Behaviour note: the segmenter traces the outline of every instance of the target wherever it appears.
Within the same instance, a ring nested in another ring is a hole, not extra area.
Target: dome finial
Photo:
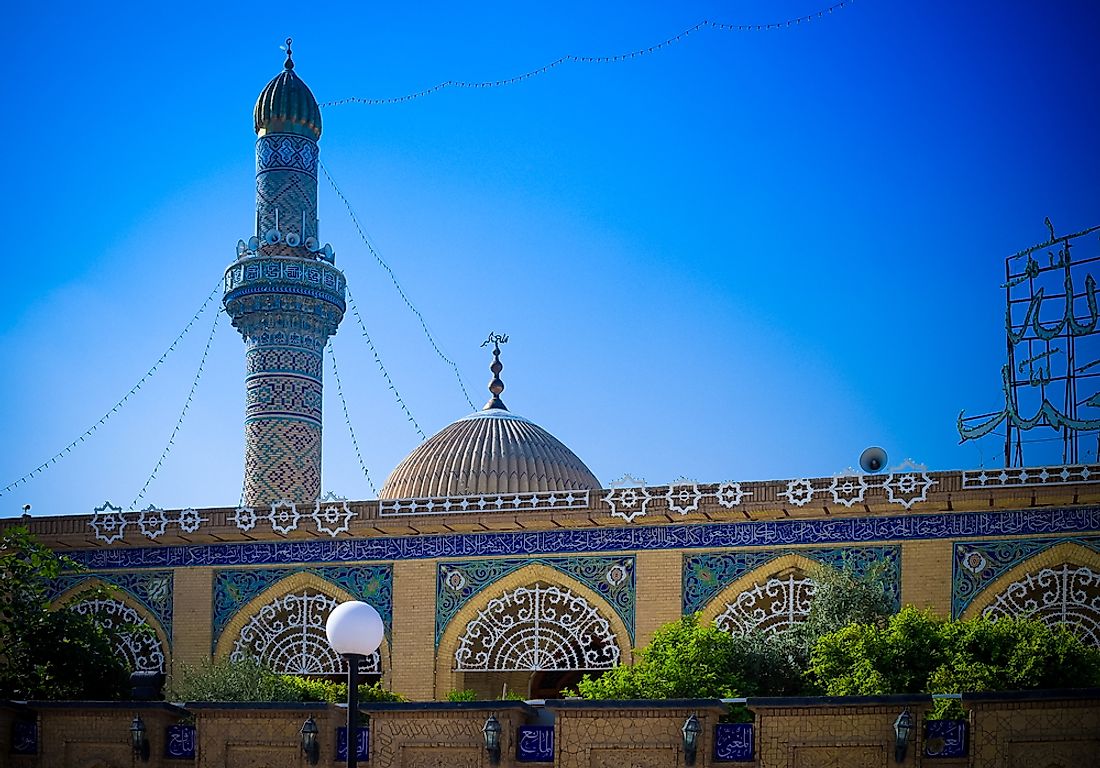
[[[493,377],[489,384],[488,388],[492,396],[482,410],[489,410],[495,409],[508,410],[499,396],[504,390],[505,386],[499,375],[503,368],[500,358],[500,349],[499,344],[508,342],[508,336],[504,334],[498,334],[490,332],[489,337],[479,346],[484,347],[491,343],[495,346],[493,352],[494,360],[490,367]]]
[[[285,69],[290,70],[294,69],[294,63],[292,59],[292,38],[288,37],[285,42],[285,48],[287,57],[284,65]]]

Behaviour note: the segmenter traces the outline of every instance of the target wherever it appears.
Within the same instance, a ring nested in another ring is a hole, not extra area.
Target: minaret
[[[329,337],[335,333],[345,311],[345,278],[335,266],[331,245],[320,245],[317,214],[318,141],[322,130],[320,109],[311,91],[295,73],[289,38],[284,70],[264,87],[254,109],[256,140],[256,228],[253,236],[237,245],[237,260],[225,270],[224,307],[244,340],[246,351],[246,379],[244,505],[259,509],[283,499],[299,504],[312,503],[320,496],[321,476],[323,351]]]

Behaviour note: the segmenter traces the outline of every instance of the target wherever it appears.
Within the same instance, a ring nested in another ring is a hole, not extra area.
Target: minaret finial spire
[[[294,63],[292,59],[292,38],[288,37],[285,42],[286,55],[287,57],[283,67],[288,70],[293,70],[294,66]]]
[[[488,388],[492,396],[482,410],[489,410],[495,409],[508,410],[499,396],[506,388],[500,377],[503,366],[500,360],[500,344],[508,342],[508,335],[490,332],[489,337],[479,346],[484,347],[490,344],[494,345],[493,353],[494,359],[490,367],[493,377],[489,384]]]

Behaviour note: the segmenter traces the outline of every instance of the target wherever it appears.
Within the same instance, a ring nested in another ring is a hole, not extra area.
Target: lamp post
[[[363,659],[373,653],[381,644],[384,630],[381,618],[373,607],[360,601],[348,601],[337,606],[328,617],[326,624],[327,638],[332,647],[348,661],[347,763],[347,768],[357,768],[358,718],[358,677],[359,665]]]
[[[908,708],[905,708],[897,718],[894,723],[895,739],[895,758],[896,762],[901,763],[905,761],[909,739],[912,731],[913,724],[912,717]]]
[[[696,760],[698,740],[699,735],[702,729],[696,714],[692,713],[683,725],[682,730],[684,757],[684,763],[688,766],[693,766]]]

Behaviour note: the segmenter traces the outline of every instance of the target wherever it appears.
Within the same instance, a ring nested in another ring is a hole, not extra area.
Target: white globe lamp
[[[369,656],[380,646],[384,631],[382,620],[377,611],[369,604],[358,601],[349,601],[340,604],[329,615],[326,625],[326,633],[330,644],[340,654],[346,656],[352,655]]]
[[[358,700],[358,672],[361,661],[380,647],[384,632],[383,623],[377,611],[371,605],[358,601],[348,601],[337,606],[328,617],[326,624],[326,633],[330,645],[348,661],[347,757],[347,768],[357,768],[358,727],[359,723]]]

